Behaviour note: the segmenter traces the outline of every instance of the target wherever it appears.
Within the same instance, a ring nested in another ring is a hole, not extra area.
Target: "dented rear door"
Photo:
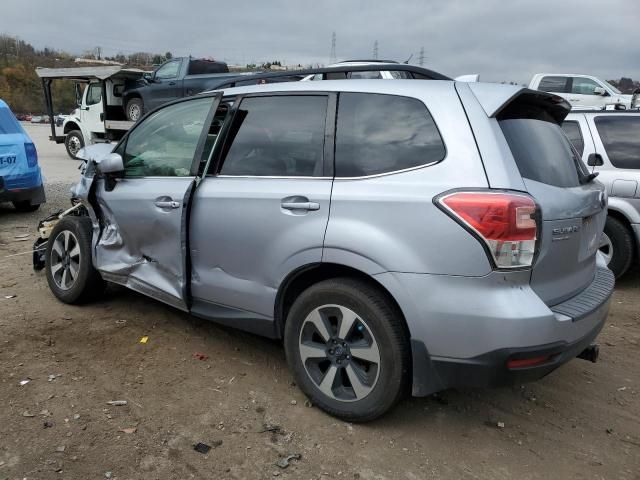
[[[200,164],[207,155],[205,144],[212,114],[219,102],[219,96],[206,96],[169,105],[149,115],[134,128],[116,150],[123,158],[125,169],[123,179],[99,179],[96,186],[97,213],[100,221],[100,233],[96,246],[96,266],[106,280],[121,284],[183,310],[187,310],[186,257],[186,230],[189,200],[195,184]]]

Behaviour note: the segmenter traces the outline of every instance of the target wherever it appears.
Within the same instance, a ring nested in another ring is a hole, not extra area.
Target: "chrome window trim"
[[[360,180],[374,178],[407,172],[429,167],[442,162],[446,159],[446,157],[441,160],[436,161],[421,165],[404,169],[364,176],[352,177],[337,177],[339,176],[329,177],[303,176],[261,176],[239,175],[207,175],[207,177],[226,178],[254,178],[277,179],[313,179],[324,180],[328,179],[339,180]],[[168,177],[172,179],[176,177]]]

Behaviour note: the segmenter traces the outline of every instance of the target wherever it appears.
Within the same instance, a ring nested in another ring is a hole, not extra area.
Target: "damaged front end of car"
[[[62,218],[72,215],[77,216],[88,216],[91,220],[93,227],[92,246],[95,250],[95,243],[100,231],[99,221],[90,199],[93,195],[92,189],[95,175],[98,171],[97,165],[100,160],[110,153],[113,146],[109,144],[96,144],[81,149],[77,155],[85,162],[80,166],[81,174],[80,181],[70,189],[71,207],[65,210],[60,210],[39,221],[37,228],[37,238],[33,246],[33,253],[32,260],[34,271],[41,271],[46,265],[45,256],[48,240],[53,229]]]

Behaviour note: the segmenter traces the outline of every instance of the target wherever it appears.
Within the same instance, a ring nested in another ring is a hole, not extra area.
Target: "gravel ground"
[[[43,274],[32,271],[29,255],[10,256],[30,249],[37,220],[51,211],[68,206],[67,188],[77,175],[76,162],[64,158],[58,146],[46,142],[46,135],[39,130],[34,134],[45,172],[51,180],[47,186],[48,205],[33,214],[17,214],[8,204],[0,206],[0,479],[178,479],[195,478],[388,479],[459,478],[480,479],[640,479],[640,290],[640,274],[635,270],[616,286],[609,320],[600,337],[601,359],[596,365],[576,359],[539,382],[504,389],[448,391],[436,397],[406,400],[383,419],[366,425],[350,425],[328,416],[309,404],[290,378],[280,344],[202,321],[126,290],[111,288],[101,301],[80,307],[61,304],[50,294]],[[284,470],[274,464],[291,453],[302,455]],[[200,441],[214,447],[206,454],[195,452],[192,446]],[[127,400],[126,406],[108,405],[111,400]],[[149,336],[148,344],[138,343],[142,336]],[[208,357],[204,361],[193,356],[198,352]],[[27,242],[18,237],[29,233]]]

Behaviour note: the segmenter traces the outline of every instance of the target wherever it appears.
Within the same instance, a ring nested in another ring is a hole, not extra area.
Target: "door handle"
[[[156,207],[166,209],[176,209],[180,207],[180,202],[174,201],[157,201],[154,203]]]
[[[316,211],[320,209],[320,204],[316,202],[282,202],[281,205],[282,208],[288,210],[299,210]]]
[[[168,83],[170,84],[168,85],[172,86],[176,84],[176,82],[174,81],[172,81]]]

